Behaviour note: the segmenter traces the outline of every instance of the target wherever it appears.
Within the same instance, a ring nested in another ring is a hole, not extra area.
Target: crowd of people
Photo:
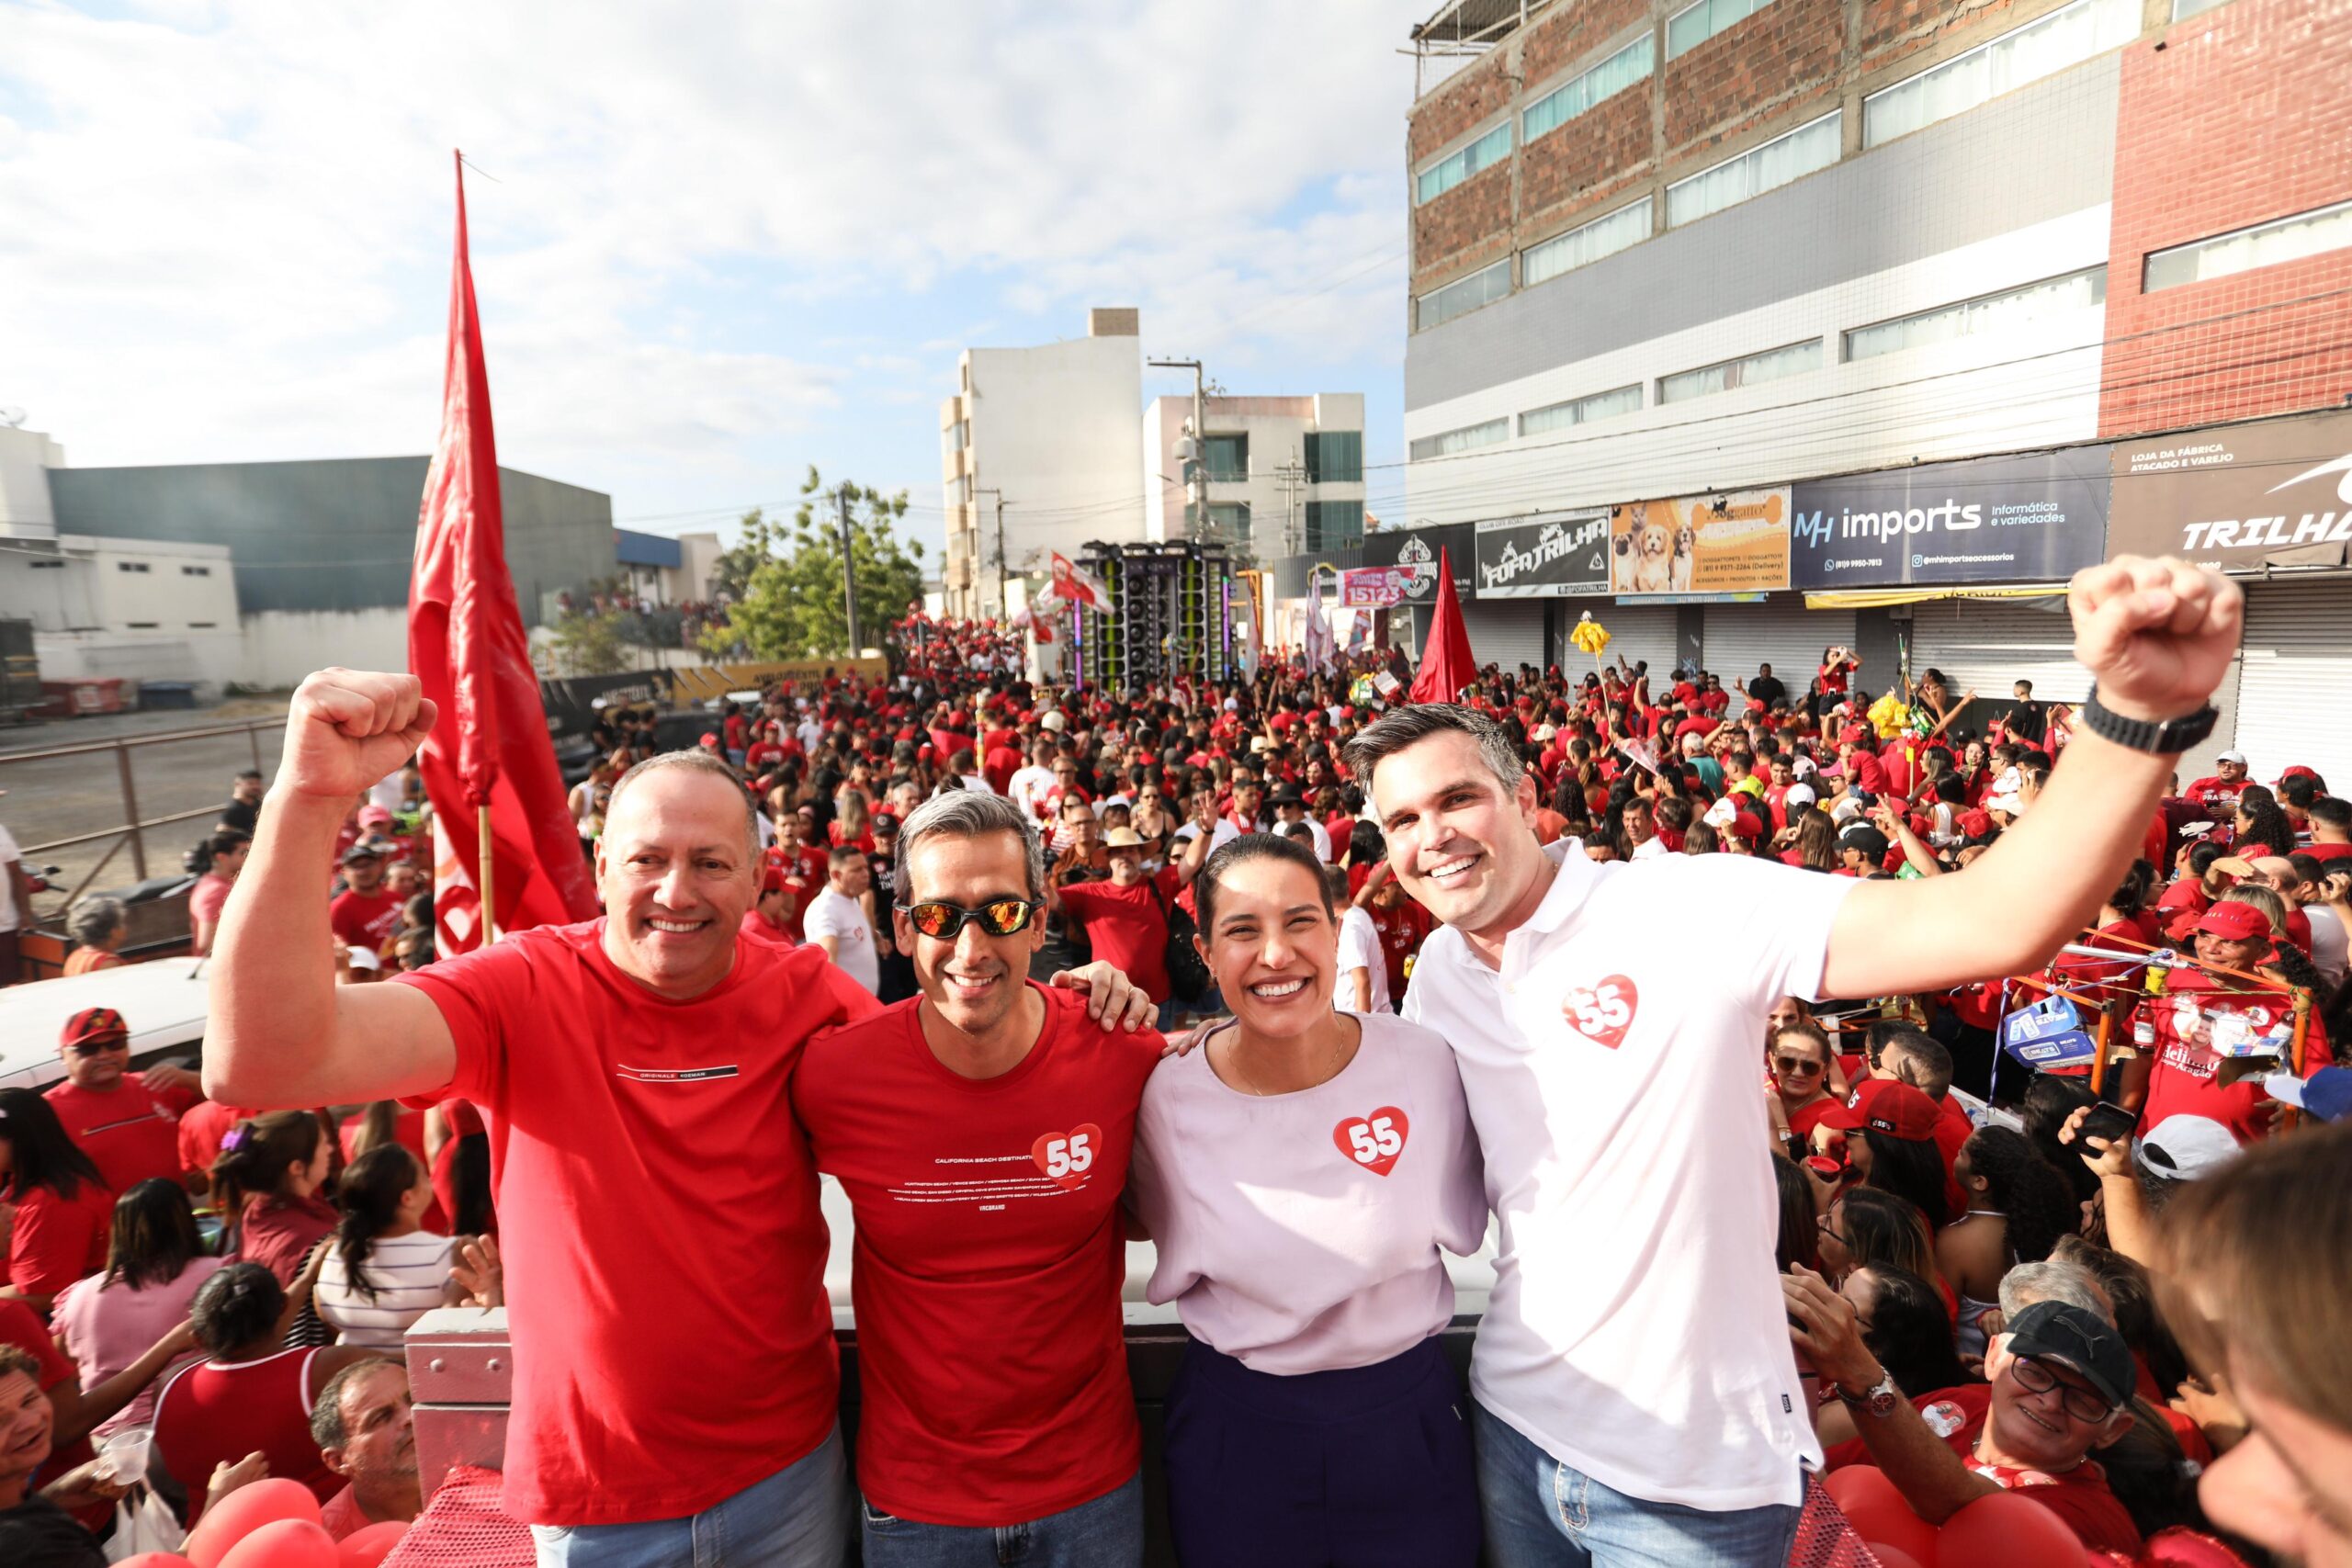
[[[1387,705],[1373,655],[1113,692],[1025,679],[1012,633],[932,621],[887,681],[834,674],[726,705],[686,752],[617,716],[570,805],[606,913],[436,962],[411,755],[434,718],[406,678],[325,671],[299,694],[278,775],[214,836],[216,1010],[204,1080],[144,1083],[70,1041],[58,1138],[17,1133],[40,1113],[0,1102],[12,1197],[53,1260],[20,1287],[81,1370],[41,1382],[59,1434],[84,1437],[156,1386],[157,1478],[190,1517],[207,1478],[264,1464],[387,1517],[326,1438],[234,1418],[264,1382],[381,1396],[405,1322],[437,1303],[514,1299],[518,1371],[505,1498],[548,1562],[678,1561],[710,1531],[768,1540],[779,1562],[927,1562],[1014,1541],[1037,1562],[1136,1562],[1142,1551],[1141,1448],[1119,1329],[1125,1239],[1156,1242],[1148,1299],[1174,1304],[1190,1339],[1167,1415],[1168,1520],[1187,1563],[1781,1562],[1816,1473],[1864,1536],[1896,1551],[1999,1540],[2025,1564],[2038,1527],[2126,1562],[2352,1561],[2352,1389],[2332,1325],[2352,1257],[2352,1131],[2307,1126],[2344,1116],[2352,809],[2307,767],[2260,783],[2236,753],[2184,784],[2159,725],[2198,713],[2238,637],[2235,590],[2185,567],[2125,562],[2076,585],[2077,650],[2100,682],[2094,704],[1986,703],[1826,648],[1804,691],[1745,672],[1487,669],[1456,704]],[[863,1416],[853,1462],[838,1432],[817,1172],[850,1198]],[[74,1129],[117,1125],[65,1093],[107,1068],[151,1099],[168,1171],[78,1153]],[[1446,1258],[1491,1249],[1494,1276],[1466,1392],[1436,1347],[1455,1305]],[[2004,1050],[2004,1020],[2056,999],[2078,1010],[2066,1060]],[[225,1251],[176,1241],[193,1191],[228,1232]],[[165,1290],[100,1336],[89,1303]],[[55,1501],[94,1500],[60,1441]]]

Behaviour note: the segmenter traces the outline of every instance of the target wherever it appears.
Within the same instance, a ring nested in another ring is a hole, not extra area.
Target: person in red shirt
[[[799,945],[793,930],[798,924],[799,898],[786,885],[786,873],[771,866],[762,871],[758,897],[753,907],[745,913],[739,927],[745,935],[777,946],[789,947]]]
[[[1159,1061],[1159,1036],[1104,1032],[1070,1001],[1024,979],[1043,938],[1041,852],[1020,810],[1003,798],[959,791],[930,801],[907,821],[896,889],[898,942],[911,954],[922,995],[809,1043],[793,1077],[792,1099],[820,1168],[839,1178],[856,1214],[854,1284],[863,1399],[857,1472],[864,1496],[864,1561],[874,1568],[993,1555],[1001,1531],[1020,1529],[1035,1561],[1136,1564],[1142,1549],[1140,1438],[1128,1382],[1119,1306],[1125,1258],[1119,1206],[1143,1085]]]
[[[352,949],[379,954],[400,928],[402,900],[384,885],[385,862],[374,848],[365,843],[352,845],[340,858],[346,889],[333,899],[329,907],[330,927],[334,936]]]
[[[507,1296],[514,1301],[514,1382],[501,1506],[518,1521],[571,1533],[567,1552],[647,1562],[685,1561],[714,1532],[746,1557],[808,1562],[845,1553],[850,1517],[817,1175],[789,1111],[788,1078],[811,1034],[872,1015],[879,1006],[813,949],[782,950],[743,938],[740,925],[757,887],[754,807],[723,762],[690,751],[650,758],[615,784],[595,868],[605,915],[572,925],[535,927],[372,987],[334,987],[326,960],[331,934],[312,888],[342,802],[421,745],[437,716],[414,676],[336,670],[312,674],[295,694],[253,865],[262,886],[230,912],[217,960],[204,1071],[215,1096],[297,1105],[464,1097],[486,1112]],[[1090,988],[1089,1010],[1139,1025],[1150,1005],[1099,965],[1058,979]],[[659,1325],[662,1353],[646,1354],[649,1325]]]
[[[2352,859],[2352,802],[2339,797],[2324,796],[2313,801],[2308,814],[2312,840],[2302,852],[2325,865],[2335,862]]]
[[[2167,974],[2165,993],[2143,998],[2133,1016],[2135,1033],[2144,1026],[2150,1044],[2125,1065],[2120,1098],[2140,1110],[2143,1124],[2151,1127],[2174,1115],[2195,1115],[2220,1122],[2244,1144],[2265,1134],[2277,1109],[2262,1089],[2262,1077],[2275,1067],[2291,1036],[2293,1011],[2288,993],[2249,989],[2247,983],[2182,967]],[[2197,962],[2243,973],[2257,972],[2273,960],[2273,931],[2261,908],[2225,898],[2199,916],[2193,929]],[[2331,1060],[2314,1022],[2305,1065],[2306,1077]],[[2247,1055],[2245,1046],[2267,1039],[2279,1048],[2268,1054]]]
[[[1981,1427],[1939,1434],[1901,1392],[1862,1339],[1856,1307],[1799,1264],[1781,1279],[1792,1342],[1854,1412],[1854,1424],[1871,1460],[1922,1518],[1939,1527],[1973,1501],[2005,1491],[2030,1498],[2058,1517],[2086,1547],[2136,1557],[2143,1542],[2137,1528],[2091,1454],[2132,1427],[2135,1370],[2128,1345],[2112,1325],[2079,1307],[2046,1299],[2026,1307],[1987,1348],[1984,1368],[1991,1398]]]
[[[1409,964],[1436,924],[1425,908],[1405,892],[1403,884],[1396,879],[1385,856],[1374,863],[1352,899],[1369,913],[1379,936],[1388,972],[1389,994],[1401,1004],[1408,986]]]
[[[70,1284],[105,1266],[115,1194],[106,1187],[96,1166],[68,1135],[55,1111],[38,1091],[22,1088],[0,1089],[0,1201],[14,1205],[6,1283],[0,1296],[20,1299],[45,1317],[56,1295]]]
[[[1107,881],[1074,882],[1057,887],[1047,882],[1048,908],[1057,908],[1077,921],[1086,934],[1093,955],[1129,975],[1159,1006],[1157,1027],[1164,1031],[1173,1026],[1178,1007],[1165,963],[1169,909],[1205,861],[1211,834],[1197,834],[1186,841],[1177,862],[1148,874],[1143,868],[1144,840],[1130,829],[1117,828],[1103,834],[1111,872]]]
[[[114,1193],[125,1192],[139,1180],[156,1177],[178,1185],[180,1178],[175,1119],[127,1068],[131,1050],[128,1025],[119,1011],[104,1007],[81,1010],[67,1020],[61,1032],[59,1049],[68,1077],[47,1090],[45,1096],[70,1136],[96,1167],[103,1183]]]
[[[2215,773],[2193,781],[2179,797],[2197,807],[2201,813],[2224,819],[2235,807],[2247,780],[2248,764],[2244,754],[2236,751],[2225,751],[2217,758]]]

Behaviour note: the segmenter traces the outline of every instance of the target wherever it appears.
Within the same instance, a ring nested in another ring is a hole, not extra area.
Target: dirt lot
[[[150,820],[225,803],[234,773],[258,762],[266,775],[275,766],[286,702],[281,698],[239,698],[209,710],[141,713],[49,721],[0,732],[0,818],[23,850],[27,868],[61,867],[60,893],[36,895],[36,909],[44,919],[62,905],[62,890],[74,887],[113,849],[93,888],[118,886],[136,881],[130,845],[119,837],[43,850],[43,843],[121,827],[126,819],[119,756],[128,756],[140,818]],[[178,871],[183,852],[203,836],[212,818],[201,816],[145,830],[147,874],[155,877]],[[182,739],[158,738],[234,726],[229,732]],[[82,746],[99,748],[54,758],[28,755]],[[119,753],[111,742],[130,742]],[[250,736],[241,727],[259,723]]]

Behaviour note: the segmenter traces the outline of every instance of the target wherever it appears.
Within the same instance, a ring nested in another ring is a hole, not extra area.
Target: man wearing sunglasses
[[[857,1468],[868,1567],[995,1560],[1009,1537],[1022,1541],[1020,1561],[1041,1564],[1134,1565],[1142,1554],[1140,1441],[1125,1367],[1120,1308],[1125,1245],[1117,1213],[1141,1091],[1160,1054],[1157,1033],[1106,1032],[1067,995],[1028,981],[1030,960],[1043,940],[1046,884],[1041,844],[1020,807],[1000,796],[956,791],[927,802],[902,824],[893,894],[895,938],[912,961],[921,996],[811,1042],[793,1076],[792,1099],[820,1169],[839,1179],[856,1218],[853,1280],[863,1403]]]
[[[114,1008],[96,1007],[80,1010],[67,1020],[61,1032],[59,1050],[67,1078],[44,1093],[71,1139],[96,1165],[107,1186],[118,1194],[148,1177],[178,1183],[180,1177],[175,1115],[127,1071],[131,1044],[126,1021]]]
[[[1817,1275],[1799,1265],[1781,1280],[1792,1341],[1849,1406],[1869,1455],[1923,1519],[1939,1526],[1970,1503],[2000,1491],[2015,1492],[2050,1508],[2088,1547],[2137,1556],[2141,1536],[2092,1454],[2133,1426],[2134,1362],[2121,1335],[2109,1323],[2081,1307],[2046,1299],[2024,1308],[1988,1346],[1984,1368],[1991,1396],[1983,1422],[1939,1436],[1877,1360],[1863,1341],[1855,1306]]]

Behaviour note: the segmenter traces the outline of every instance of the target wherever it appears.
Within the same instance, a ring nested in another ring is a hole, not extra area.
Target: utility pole
[[[1006,502],[1001,487],[976,487],[970,492],[975,496],[989,494],[995,496],[996,535],[995,560],[998,590],[997,613],[1000,617],[1010,615],[1010,608],[1006,587],[1008,574],[1004,534],[1004,509]],[[974,532],[976,542],[978,535],[976,501]]]
[[[859,634],[858,610],[854,571],[853,533],[851,521],[849,498],[845,488],[834,491],[842,549],[846,617],[850,657],[854,659],[862,653],[862,644]]]
[[[1194,468],[1188,478],[1188,536],[1196,539],[1206,536],[1208,520],[1207,473],[1205,463],[1204,395],[1203,365],[1196,359],[1147,361],[1151,367],[1181,369],[1189,368],[1193,373],[1194,383],[1192,427]]]
[[[1283,540],[1283,552],[1288,556],[1301,553],[1297,541],[1295,525],[1295,499],[1296,491],[1305,484],[1306,469],[1296,457],[1288,457],[1274,474],[1283,486],[1285,513]]]

